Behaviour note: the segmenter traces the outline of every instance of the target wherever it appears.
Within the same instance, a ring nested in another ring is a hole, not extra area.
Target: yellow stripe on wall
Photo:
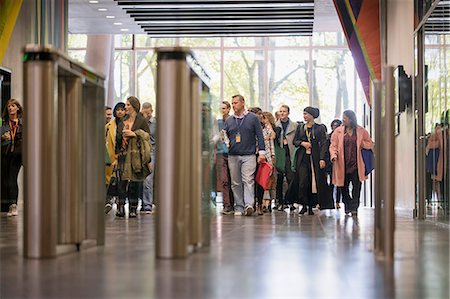
[[[5,53],[17,19],[19,12],[23,2],[23,0],[0,0],[0,65],[2,64]]]

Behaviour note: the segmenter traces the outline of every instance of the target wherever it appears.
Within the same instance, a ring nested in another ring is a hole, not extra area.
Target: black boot
[[[124,204],[118,204],[117,208],[116,217],[125,217],[125,211]]]
[[[137,206],[133,205],[132,207],[130,204],[129,218],[136,218],[137,216]]]
[[[308,215],[314,215],[314,214],[312,206],[309,206],[308,213]]]
[[[303,215],[304,214],[307,212],[307,206],[305,205],[304,204],[302,208],[299,213],[299,214]]]

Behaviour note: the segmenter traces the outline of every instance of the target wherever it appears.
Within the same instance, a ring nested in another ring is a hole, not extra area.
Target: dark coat
[[[328,165],[329,161],[329,156],[328,141],[325,126],[318,124],[314,124],[312,130],[310,138],[311,138],[312,148],[311,153],[316,181],[317,189],[317,203],[319,204],[321,209],[334,209],[334,203],[331,188],[327,181],[326,167],[320,170],[319,161],[324,160]],[[300,123],[297,128],[293,143],[297,147],[295,158],[295,168],[296,170],[294,178],[289,187],[286,197],[290,203],[298,203],[303,204],[307,203],[306,196],[309,196],[311,187],[310,162],[305,148],[300,144],[305,141],[308,142],[308,138],[306,134],[304,123]]]
[[[11,141],[1,140],[1,154],[4,155],[19,155],[19,157],[22,153],[22,149],[23,129],[23,123],[22,118],[19,118],[19,124],[15,137],[14,143],[14,147],[12,147],[12,143]],[[7,132],[11,133],[11,130],[9,124],[9,120],[5,119],[1,127],[1,136],[2,136]]]

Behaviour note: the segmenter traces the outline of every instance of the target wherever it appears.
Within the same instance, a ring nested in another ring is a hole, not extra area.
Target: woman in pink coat
[[[357,216],[357,212],[360,202],[361,182],[367,179],[365,172],[365,167],[361,151],[363,149],[372,149],[374,145],[367,130],[357,124],[357,119],[355,113],[349,109],[343,112],[343,124],[335,130],[331,137],[330,154],[330,158],[333,163],[332,183],[337,187],[341,187],[343,199],[346,214],[352,213],[352,216]],[[352,184],[352,197],[349,193],[349,187],[350,181]]]

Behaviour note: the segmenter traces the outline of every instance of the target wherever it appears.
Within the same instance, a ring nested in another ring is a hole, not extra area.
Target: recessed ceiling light
[[[122,27],[121,31],[125,32],[129,30],[125,28],[123,28]]]
[[[96,4],[100,2],[98,1],[91,0],[90,2],[89,0],[89,3],[94,4]]]
[[[117,25],[121,25],[124,23],[120,22],[115,22],[112,24]]]
[[[108,19],[113,19],[116,17],[114,16],[109,15],[105,17]]]
[[[108,10],[105,8],[99,8],[98,11],[102,11],[103,12]]]

